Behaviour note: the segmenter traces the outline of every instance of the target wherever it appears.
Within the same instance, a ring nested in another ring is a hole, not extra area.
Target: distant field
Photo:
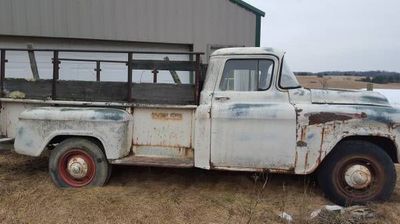
[[[367,82],[357,81],[363,77],[355,76],[324,76],[323,78],[315,76],[297,76],[299,81],[304,87],[309,88],[323,88],[324,82],[328,88],[334,88],[357,89],[365,89],[367,85]],[[400,89],[400,83],[392,83],[388,84],[374,84],[374,88],[379,89]]]

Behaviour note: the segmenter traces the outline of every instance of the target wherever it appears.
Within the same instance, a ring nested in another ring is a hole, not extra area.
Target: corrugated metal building
[[[184,51],[204,52],[203,62],[207,63],[208,56],[215,50],[222,47],[239,46],[258,46],[260,42],[261,19],[265,13],[240,0],[33,0],[0,0],[0,48],[26,48],[29,43],[35,48],[80,49],[89,50]],[[29,60],[26,54],[17,54],[7,53],[7,76],[29,78],[30,74]],[[77,79],[90,80],[93,76],[93,65],[86,65],[63,62],[62,73],[66,73],[69,79]],[[121,81],[126,68],[113,65],[104,65],[104,79],[110,81]],[[51,70],[51,55],[42,55],[38,54],[37,61],[42,78],[50,78]],[[134,81],[139,82],[148,81],[149,77],[140,72],[136,71]],[[160,74],[161,82],[171,82],[170,76]],[[187,60],[189,56],[171,56],[171,60]],[[148,55],[148,57],[162,59],[161,55]],[[86,55],[87,58],[93,58],[93,55]],[[194,80],[184,80],[190,83]]]
[[[26,47],[26,43],[33,43],[35,47],[80,48],[133,49],[145,49],[199,51],[209,53],[214,47],[227,46],[259,46],[260,22],[263,12],[240,0],[102,0],[0,0],[0,47]]]

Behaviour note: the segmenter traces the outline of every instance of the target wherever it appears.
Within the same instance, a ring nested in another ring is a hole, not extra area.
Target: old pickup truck
[[[378,93],[370,91],[328,90],[308,89],[301,87],[285,61],[284,52],[268,48],[230,48],[217,50],[210,58],[206,75],[202,75],[201,55],[194,52],[190,61],[165,61],[135,60],[135,52],[113,52],[127,54],[126,66],[128,75],[128,82],[74,81],[59,80],[59,66],[63,60],[80,60],[63,58],[58,55],[68,50],[53,50],[53,79],[31,81],[5,78],[6,52],[20,49],[1,49],[1,131],[4,138],[15,139],[14,146],[16,153],[37,157],[49,153],[49,173],[55,184],[63,188],[105,185],[111,174],[111,165],[116,164],[120,165],[195,168],[216,170],[279,173],[303,175],[316,174],[319,184],[329,199],[338,204],[345,205],[387,200],[393,192],[396,181],[396,172],[394,164],[399,162],[400,130],[400,111],[389,104],[388,100]],[[154,71],[154,83],[132,83],[132,71],[136,69],[175,70],[186,70],[196,78],[193,84],[159,84]],[[22,97],[9,97],[10,93],[17,90],[24,93]],[[109,61],[93,60],[93,62],[113,63]]]

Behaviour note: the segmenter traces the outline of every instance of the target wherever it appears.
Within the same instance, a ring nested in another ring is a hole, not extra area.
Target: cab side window
[[[242,92],[261,91],[267,90],[270,87],[274,64],[272,60],[262,59],[233,59],[226,62],[219,88],[222,91],[238,91]]]

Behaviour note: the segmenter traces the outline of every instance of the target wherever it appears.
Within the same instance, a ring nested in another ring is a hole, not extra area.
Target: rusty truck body
[[[199,54],[190,66],[196,75],[195,84],[186,86],[189,90],[175,93],[178,98],[189,94],[194,101],[168,102],[168,93],[155,94],[160,87],[152,86],[147,95],[157,95],[159,100],[139,100],[141,84],[132,83],[130,71],[136,68],[144,68],[144,62],[136,61],[128,54],[128,82],[117,87],[112,84],[95,93],[100,97],[105,92],[128,86],[124,94],[130,94],[125,101],[102,101],[95,97],[89,100],[73,100],[61,96],[66,84],[57,80],[58,52],[53,57],[55,74],[51,83],[52,88],[47,99],[30,98],[28,93],[24,99],[14,99],[4,95],[1,99],[1,131],[3,136],[14,140],[15,152],[31,156],[39,156],[49,151],[49,172],[56,185],[62,187],[103,186],[111,174],[111,164],[190,168],[194,167],[203,169],[296,174],[301,175],[316,174],[323,190],[330,199],[339,204],[363,203],[374,200],[385,200],[389,198],[394,188],[396,177],[394,164],[399,162],[400,130],[400,111],[392,106],[384,96],[372,91],[326,90],[308,89],[301,87],[285,62],[284,52],[268,48],[229,48],[219,50],[212,54],[202,88],[201,83],[200,59]],[[15,90],[24,84],[14,84],[2,74],[1,84],[3,92],[15,85]],[[153,63],[145,68],[157,67],[168,70],[174,69],[165,62]],[[184,87],[172,83],[171,91]],[[182,64],[169,62],[178,67]]]

